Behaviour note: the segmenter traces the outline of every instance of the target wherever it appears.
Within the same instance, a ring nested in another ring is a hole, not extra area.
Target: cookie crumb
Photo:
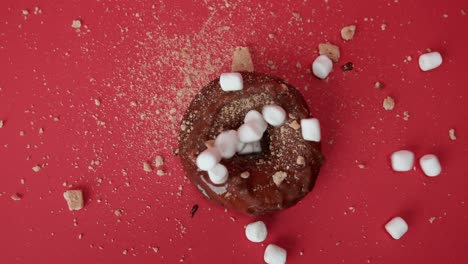
[[[81,21],[79,20],[73,20],[72,23],[71,27],[76,29],[80,29],[82,25]]]
[[[305,158],[302,156],[298,156],[296,160],[296,163],[299,165],[304,165],[305,163]]]
[[[78,238],[80,241],[83,237],[83,234],[81,232],[78,236]]]
[[[23,179],[20,179],[20,182],[23,186],[25,183],[25,179],[21,178]]]
[[[144,162],[143,165],[143,170],[146,172],[152,172],[153,170],[151,166],[148,162]]]
[[[158,253],[159,249],[159,247],[152,247],[152,250],[156,253]]]
[[[205,143],[204,143],[207,148],[209,148],[214,147],[215,141],[216,140],[207,140],[209,141],[205,141]]]
[[[22,197],[20,194],[16,193],[12,195],[11,194],[11,199],[14,201],[19,201],[23,198]]]
[[[100,100],[98,99],[94,99],[94,102],[96,106],[100,106],[101,104]]]
[[[248,47],[236,47],[234,51],[233,56],[231,68],[231,71],[235,72],[240,71],[244,71],[253,72],[254,70],[253,62],[251,56],[250,52]]]
[[[430,217],[428,221],[432,224],[435,220],[437,218],[435,217]]]
[[[453,141],[454,141],[458,138],[456,138],[455,129],[453,129],[453,128],[449,130],[449,138]]]
[[[356,26],[354,25],[349,25],[351,26],[346,26],[341,29],[341,36],[343,40],[352,40],[354,36],[356,30]]]
[[[155,166],[158,167],[162,166],[164,163],[163,157],[161,156],[156,156],[155,161]]]
[[[36,6],[34,9],[34,13],[35,15],[40,14],[42,14],[42,9]]]
[[[381,26],[381,30],[384,31],[386,30],[387,26],[386,24],[382,24]]]
[[[42,168],[38,165],[37,165],[33,167],[32,166],[32,170],[35,172],[39,172]]]
[[[2,120],[0,120],[0,128],[3,128],[4,124],[4,121]]]
[[[157,175],[160,176],[164,176],[165,174],[166,173],[162,170],[157,170]]]
[[[115,216],[120,217],[122,215],[123,211],[122,209],[118,209],[114,211]]]
[[[338,46],[334,45],[329,42],[325,43],[321,43],[318,47],[320,56],[321,55],[325,55],[331,59],[332,61],[336,62],[339,60],[340,56],[340,50]]]
[[[384,99],[383,104],[383,108],[388,111],[391,110],[393,110],[395,105],[395,102],[393,98],[389,96],[388,96]]]
[[[63,193],[63,196],[67,203],[70,211],[83,209],[82,208],[84,207],[83,195],[81,190],[68,190]]]
[[[365,165],[363,164],[358,164],[358,168],[363,169],[365,168]]]
[[[377,81],[374,85],[375,88],[379,89],[383,89],[385,87],[384,83],[383,83],[379,81]]]
[[[349,62],[347,63],[343,65],[342,65],[341,69],[344,71],[350,71],[354,68],[354,64],[351,62]]]
[[[25,132],[24,131],[20,131],[19,134],[22,138],[25,134]]]
[[[22,10],[22,14],[25,16],[29,15],[29,11],[27,10]]]
[[[272,175],[273,181],[275,184],[275,185],[279,187],[280,185],[284,180],[287,176],[287,173],[282,171],[278,171],[280,172],[276,172],[273,176]]]
[[[122,251],[123,256],[124,255],[127,255],[128,253],[128,249],[127,251],[126,249]]]
[[[44,129],[42,128],[40,128],[38,132],[40,134],[38,135],[43,135],[44,133]]]
[[[250,173],[247,171],[243,172],[240,174],[240,176],[242,179],[246,179],[250,177]]]
[[[295,120],[292,121],[292,122],[287,125],[295,130],[298,130],[300,128],[300,124]]]
[[[403,114],[403,119],[406,121],[408,121],[410,117],[409,112],[408,111],[404,111]]]

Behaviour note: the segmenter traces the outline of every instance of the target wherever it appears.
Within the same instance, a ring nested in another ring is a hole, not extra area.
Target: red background
[[[264,249],[268,243],[275,243],[288,249],[288,263],[468,263],[467,157],[468,99],[467,49],[468,3],[464,1],[262,1],[25,1],[0,2],[0,120],[4,120],[4,127],[0,129],[0,253],[1,263],[215,263],[262,263]],[[254,220],[211,204],[184,177],[178,158],[171,153],[177,148],[176,135],[181,115],[199,88],[230,67],[232,51],[238,45],[250,46],[256,70],[285,78],[302,92],[315,115],[322,121],[323,151],[327,159],[314,190],[297,206],[263,219],[270,228],[266,243],[254,244],[244,238],[244,225]],[[403,147],[413,150],[418,158],[427,153],[437,153],[443,166],[443,173],[434,179],[424,176],[419,167],[408,173],[394,173],[389,166],[389,154]],[[309,68],[317,52],[318,44],[327,40],[340,46],[343,55],[326,82],[312,77]],[[417,57],[429,48],[441,52],[445,61],[440,68],[429,72],[419,71]],[[70,187],[85,190],[86,205],[82,211],[69,212],[61,193]],[[409,223],[409,233],[396,242],[383,229],[384,224],[398,214]],[[165,157],[164,176],[143,172],[143,161],[153,161],[157,154]],[[340,37],[340,28],[350,24],[357,24],[356,38],[345,43]],[[390,94],[397,102],[393,111],[384,111],[381,101]],[[356,65],[353,71],[343,73],[339,67],[350,60]],[[193,220],[188,215],[194,203],[200,207]],[[447,135],[450,128],[456,129],[457,141],[451,141]],[[83,24],[79,31],[70,26],[76,18]],[[10,197],[14,192],[22,195],[22,201],[13,201]],[[385,83],[384,90],[373,88],[376,81]],[[37,174],[30,169],[38,164],[44,167]],[[410,116],[406,122],[402,117],[406,110]],[[114,215],[114,210],[122,210],[121,217]],[[99,99],[102,105],[96,106],[93,99]]]

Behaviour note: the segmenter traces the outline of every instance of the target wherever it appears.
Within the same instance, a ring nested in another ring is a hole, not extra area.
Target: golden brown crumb
[[[305,158],[302,156],[298,156],[296,162],[298,165],[304,165],[305,163]]]
[[[68,190],[63,193],[63,196],[67,203],[70,211],[83,209],[84,204],[83,195],[81,190]]]
[[[155,161],[155,166],[158,167],[162,166],[164,163],[163,157],[161,156],[156,156]]]
[[[336,62],[339,60],[340,56],[340,50],[338,46],[334,45],[329,42],[325,43],[323,43],[319,44],[319,48],[318,46],[320,56],[321,55],[325,55],[331,59],[332,61]]]
[[[384,99],[383,104],[384,109],[388,111],[389,110],[393,110],[394,106],[395,106],[395,102],[393,98],[389,96],[388,96]]]
[[[153,170],[151,166],[148,162],[144,162],[143,165],[143,170],[146,172],[152,172]]]
[[[250,173],[247,171],[243,172],[240,174],[240,176],[241,178],[246,179],[250,177]]]
[[[253,62],[251,56],[250,52],[248,47],[236,47],[233,54],[233,58],[231,68],[232,71],[244,71],[253,72],[254,70]]]
[[[215,140],[209,140],[204,143],[207,148],[214,147]]]
[[[452,141],[456,140],[455,128],[454,130],[453,128],[449,130],[449,137]]]
[[[287,176],[287,173],[282,171],[278,171],[280,172],[276,172],[272,177],[273,178],[273,182],[274,182],[276,186],[280,186],[280,185]]]
[[[300,128],[300,124],[295,120],[288,124],[289,126],[290,127],[296,130],[298,130]]]
[[[12,195],[11,194],[11,199],[15,201],[19,201],[23,198],[22,197],[20,194],[16,193]]]
[[[349,25],[351,26],[346,26],[342,28],[341,32],[341,36],[343,40],[349,40],[353,39],[355,33],[356,27],[355,25]]]

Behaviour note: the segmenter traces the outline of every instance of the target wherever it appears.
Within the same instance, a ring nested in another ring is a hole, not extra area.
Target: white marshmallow
[[[385,227],[386,231],[395,239],[397,240],[401,238],[408,230],[408,226],[404,219],[403,219],[400,217],[395,217],[386,224]]]
[[[243,89],[243,79],[241,74],[236,72],[231,72],[229,73],[222,73],[220,76],[220,85],[222,90],[225,91],[238,91]]]
[[[262,138],[264,131],[262,125],[256,120],[252,120],[250,121],[245,123],[239,127],[237,132],[238,132],[239,141],[243,143],[249,143],[253,142],[258,141]]]
[[[309,141],[319,142],[321,141],[321,137],[320,124],[318,119],[316,118],[308,118],[306,119],[301,119],[301,130],[303,139]]]
[[[437,156],[436,156],[432,154],[427,154],[422,157],[419,160],[421,168],[426,176],[433,177],[438,176],[441,172],[441,166]]]
[[[273,244],[269,244],[266,248],[265,250],[264,257],[264,261],[269,264],[285,264],[286,262],[287,254],[286,250],[280,247]]]
[[[398,172],[407,171],[411,170],[413,167],[414,159],[414,155],[411,151],[405,150],[395,151],[391,156],[391,162],[392,168],[393,170]]]
[[[280,106],[276,105],[267,105],[263,107],[262,111],[263,119],[269,124],[275,127],[279,127],[279,126],[283,125],[286,119],[286,113],[284,109]]]
[[[227,168],[223,165],[219,163],[212,168],[212,169],[208,171],[208,175],[212,183],[217,184],[223,184],[227,181],[228,177],[228,172]]]
[[[211,169],[217,164],[218,164],[221,159],[221,155],[219,152],[216,148],[208,148],[198,155],[196,160],[196,164],[199,169],[205,171],[207,171]]]
[[[422,71],[428,71],[434,69],[438,67],[442,64],[442,57],[440,53],[438,52],[429,52],[431,53],[427,53],[420,55],[419,60],[419,66]]]
[[[315,76],[321,79],[325,79],[329,74],[332,70],[333,64],[330,58],[329,58],[325,55],[319,55],[314,61],[312,65],[312,70]]]
[[[228,159],[233,157],[237,151],[237,147],[239,143],[239,139],[237,133],[237,131],[233,130],[229,130],[223,132],[218,135],[215,141],[215,146],[218,150],[220,153],[222,158]]]
[[[245,234],[248,240],[252,242],[256,242],[257,243],[262,242],[266,239],[268,232],[266,226],[263,221],[257,221],[247,225],[245,230]]]
[[[247,143],[240,143],[238,146],[238,154],[245,155],[243,154],[247,154],[258,153],[262,151],[261,144],[259,141],[255,141],[257,142]]]
[[[264,119],[261,113],[255,110],[250,110],[246,115],[244,119],[244,123],[251,121],[254,121],[258,123],[264,132],[267,128],[267,124]]]

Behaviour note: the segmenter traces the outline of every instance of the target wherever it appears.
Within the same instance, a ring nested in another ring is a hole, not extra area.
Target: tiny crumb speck
[[[388,111],[391,110],[393,110],[395,105],[395,102],[393,98],[389,96],[388,96],[384,99],[383,104],[383,108]]]
[[[435,217],[430,217],[428,221],[432,224],[435,220],[437,218]]]
[[[3,128],[4,124],[4,121],[2,120],[0,120],[0,128]]]
[[[151,166],[148,162],[144,162],[143,165],[143,170],[146,172],[152,172],[153,170]]]
[[[384,88],[384,84],[382,82],[378,81],[374,84],[375,89],[376,88],[379,89],[383,89]]]
[[[41,170],[41,166],[37,165],[35,166],[33,166],[32,169],[34,172],[39,172]]]
[[[155,166],[158,167],[162,166],[164,164],[164,160],[162,156],[156,156],[155,161]]]
[[[81,232],[78,236],[78,238],[80,241],[83,237],[83,234]]]
[[[158,171],[156,172],[158,176],[164,176],[165,174],[165,172],[164,171],[159,169],[160,170],[156,170]]]
[[[14,201],[19,201],[23,198],[22,197],[20,194],[16,193],[12,195],[11,194],[11,199]]]
[[[386,30],[387,26],[386,24],[382,24],[381,26],[381,30],[384,31]]]
[[[453,141],[454,141],[458,138],[456,138],[455,129],[453,129],[453,128],[449,130],[449,138]]]
[[[123,250],[122,254],[125,255],[129,254],[128,253],[128,250],[124,249],[126,250]]]
[[[40,134],[38,135],[43,135],[44,131],[43,127],[42,129],[41,127],[38,132]]]
[[[73,20],[72,23],[71,27],[76,29],[80,29],[82,25],[81,21],[79,20]]]
[[[101,104],[100,100],[98,99],[94,99],[95,104],[96,106],[100,106]]]

